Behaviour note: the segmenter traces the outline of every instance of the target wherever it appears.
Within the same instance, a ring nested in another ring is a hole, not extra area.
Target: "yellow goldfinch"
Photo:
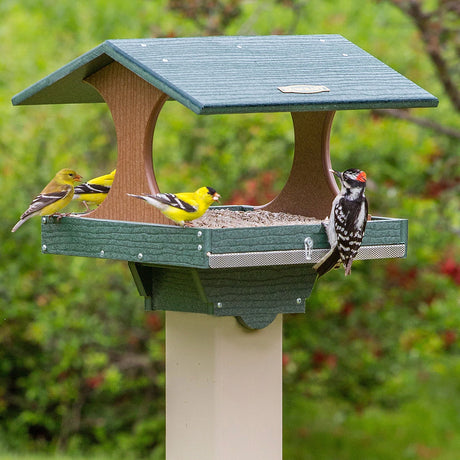
[[[80,201],[84,204],[87,210],[89,210],[88,204],[100,205],[105,199],[111,188],[116,171],[115,169],[108,174],[94,178],[85,183],[79,185],[75,187],[73,199]]]
[[[74,192],[74,183],[81,180],[81,176],[71,169],[61,169],[42,191],[32,202],[26,211],[22,215],[20,219],[11,231],[14,232],[27,220],[36,215],[44,216],[51,215],[64,208],[72,199]]]
[[[213,202],[219,200],[220,196],[212,187],[201,187],[194,192],[173,194],[169,193],[161,193],[154,195],[149,195],[145,194],[141,195],[127,194],[131,196],[142,199],[157,208],[167,217],[182,226],[184,226],[185,222],[191,221],[200,217],[204,214]]]

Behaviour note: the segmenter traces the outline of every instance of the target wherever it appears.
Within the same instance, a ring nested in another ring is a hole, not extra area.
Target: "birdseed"
[[[229,209],[216,209],[210,208],[204,216],[191,222],[191,226],[196,227],[213,228],[258,227],[290,225],[308,225],[321,224],[321,220],[315,218],[289,214],[282,212],[271,212],[263,210],[236,211]]]

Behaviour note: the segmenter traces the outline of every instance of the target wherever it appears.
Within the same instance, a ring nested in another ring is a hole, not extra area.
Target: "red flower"
[[[337,365],[337,356],[333,354],[330,354],[321,350],[316,350],[312,356],[313,367],[318,370],[322,368],[326,367],[330,369],[334,369]]]
[[[441,263],[440,268],[440,272],[449,277],[458,285],[460,285],[460,264],[456,263],[455,259],[451,256],[449,256]]]
[[[89,388],[94,389],[98,388],[104,381],[105,377],[103,373],[101,373],[91,377],[88,377],[85,381],[86,384]]]

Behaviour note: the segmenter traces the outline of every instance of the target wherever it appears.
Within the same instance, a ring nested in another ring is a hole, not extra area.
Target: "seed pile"
[[[262,210],[244,211],[236,211],[229,209],[216,209],[210,208],[203,217],[192,222],[192,227],[218,228],[251,227],[294,225],[306,225],[319,224],[322,222],[315,218],[289,214],[281,212],[277,213]]]

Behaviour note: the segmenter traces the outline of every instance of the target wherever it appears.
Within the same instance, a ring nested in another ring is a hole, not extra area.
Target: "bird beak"
[[[216,193],[214,194],[213,195],[213,200],[215,201],[219,201],[220,197],[221,198],[220,194]]]
[[[74,181],[79,182],[83,181],[82,180],[82,177],[80,175],[76,174],[74,178]]]
[[[329,171],[333,173],[340,181],[341,179],[341,173],[332,169],[329,169]]]

